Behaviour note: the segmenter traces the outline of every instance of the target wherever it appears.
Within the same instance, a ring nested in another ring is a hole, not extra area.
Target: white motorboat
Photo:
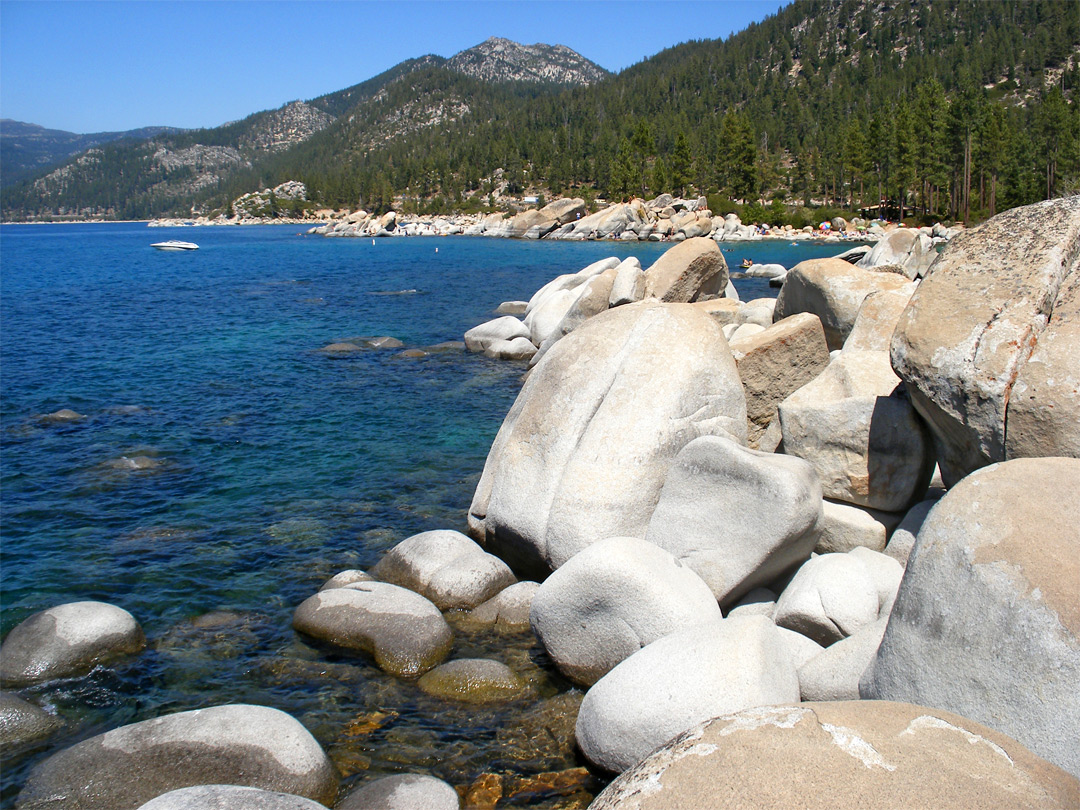
[[[197,250],[199,246],[195,243],[177,240],[170,240],[162,242],[151,244],[153,248],[164,251],[186,251]]]

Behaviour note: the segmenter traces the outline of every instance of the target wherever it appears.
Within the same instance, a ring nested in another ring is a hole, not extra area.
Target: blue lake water
[[[176,711],[235,701],[277,706],[299,718],[329,751],[349,782],[398,771],[430,772],[463,786],[485,772],[526,774],[574,767],[573,752],[526,745],[505,730],[545,701],[551,710],[568,690],[530,639],[482,639],[460,634],[454,654],[500,657],[531,678],[534,696],[515,706],[481,710],[443,705],[359,659],[339,658],[304,644],[289,628],[293,609],[338,570],[371,567],[385,550],[411,534],[437,528],[464,529],[465,515],[492,439],[517,393],[524,367],[450,349],[411,359],[386,348],[333,357],[317,350],[330,343],[365,336],[394,336],[410,349],[458,339],[504,300],[526,299],[547,280],[607,256],[638,256],[646,267],[668,246],[652,243],[548,243],[461,237],[365,240],[301,236],[296,226],[149,230],[142,224],[3,226],[0,237],[0,632],[5,633],[32,613],[62,602],[89,599],[113,602],[133,613],[146,630],[150,648],[140,657],[76,678],[23,691],[68,720],[67,732],[5,764],[0,807],[10,807],[28,768],[59,748],[117,725]],[[724,248],[733,269],[743,257],[791,266],[801,259],[837,254],[843,247],[761,242]],[[202,249],[189,253],[158,253],[149,244],[171,238],[197,241]],[[764,281],[737,280],[742,299],[776,295]],[[66,407],[86,418],[58,425],[39,418]],[[529,793],[530,807],[577,800]],[[132,469],[131,459],[148,459],[149,469]]]

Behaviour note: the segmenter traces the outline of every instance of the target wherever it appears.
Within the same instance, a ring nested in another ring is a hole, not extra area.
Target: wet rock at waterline
[[[1080,800],[1080,782],[1039,757],[1011,738],[950,712],[907,704],[878,701],[843,701],[751,709],[712,719],[665,744],[610,784],[591,805],[589,810],[669,810],[676,807],[721,810],[798,807],[807,810],[859,810],[870,807],[892,810],[953,807],[980,810],[1058,808],[1075,807]]]
[[[712,716],[755,706],[798,702],[799,688],[795,668],[783,645],[778,629],[764,616],[720,620],[697,625],[655,641],[621,663],[589,690],[581,706],[576,725],[576,737],[581,750],[589,760],[602,769],[619,774],[665,742]]]
[[[860,690],[864,698],[914,701],[947,707],[1014,736],[1037,754],[1080,776],[1080,702],[1076,699],[1080,677],[1080,535],[1076,529],[1080,522],[1080,460],[1069,458],[1016,459],[981,469],[963,479],[936,504],[919,530],[881,647],[872,668],[865,674]]]
[[[562,673],[579,684],[590,685],[644,646],[675,631],[711,618],[720,619],[722,614],[710,589],[692,569],[655,544],[635,538],[610,538],[594,543],[574,556],[543,582],[532,602],[531,623],[535,634]]]
[[[530,334],[529,329],[520,319],[507,315],[484,323],[465,332],[464,337],[466,348],[472,352],[483,352],[496,342],[509,341],[519,337],[529,338]]]
[[[321,591],[303,602],[294,613],[293,627],[298,631],[337,648],[366,652],[372,655],[380,669],[400,677],[415,677],[432,668],[446,658],[453,644],[453,634],[438,608],[426,598],[405,588],[382,582],[359,582],[341,587]]]
[[[486,552],[472,540],[459,532],[448,530],[436,530],[415,535],[403,541],[390,550],[371,571],[376,579],[410,589],[429,599],[441,610],[470,609],[480,604],[516,582],[514,575],[502,560]]]
[[[269,707],[235,704],[179,713],[124,726],[80,742],[54,755],[33,768],[17,801],[18,810],[133,810],[153,798],[179,788],[199,785],[232,784],[294,794],[328,804],[337,794],[337,775],[329,759],[309,732],[291,716]]]
[[[224,785],[204,785],[182,788],[161,795],[140,806],[137,810],[325,810],[325,805],[301,796],[256,788],[222,784]]]
[[[97,664],[140,652],[147,644],[139,623],[126,610],[103,602],[84,601],[63,604],[32,615],[10,631],[0,648],[0,683],[12,687],[24,686],[88,672]]]
[[[799,458],[750,450],[725,437],[705,436],[688,443],[677,455],[669,471],[644,538],[671,553],[703,579],[720,605],[731,605],[754,587],[764,585],[808,558],[816,542],[816,528],[822,514],[822,492],[812,465]]]
[[[417,684],[425,693],[448,700],[481,704],[508,702],[520,697],[526,692],[526,683],[503,663],[489,659],[457,659],[440,665],[421,676]]]
[[[461,806],[459,796],[452,786],[442,780],[430,776],[418,774],[398,774],[367,781],[348,793],[336,806],[336,810],[458,810]]]
[[[687,442],[701,435],[730,435],[743,442],[746,430],[745,399],[732,356],[718,324],[694,306],[643,302],[614,308],[593,318],[554,345],[529,376],[494,441],[469,511],[470,534],[516,569],[541,578],[594,541],[615,536],[643,536],[672,460]]]
[[[65,408],[51,413],[42,415],[38,417],[40,422],[56,424],[63,424],[85,419],[85,416],[73,410]]]
[[[38,706],[9,691],[0,691],[0,750],[5,751],[47,738],[65,725],[62,720]]]
[[[377,580],[372,575],[362,570],[356,569],[350,569],[338,573],[325,582],[319,589],[321,591],[329,589],[345,587],[360,582],[369,582]]]
[[[524,581],[511,585],[475,608],[461,618],[462,623],[468,628],[492,628],[499,632],[521,632],[530,630],[530,615],[531,605],[540,584],[532,581]]]

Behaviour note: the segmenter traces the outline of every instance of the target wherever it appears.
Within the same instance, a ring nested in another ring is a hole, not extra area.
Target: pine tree
[[[684,132],[680,130],[676,136],[670,160],[670,180],[673,188],[680,196],[685,197],[687,193],[687,185],[690,181],[693,161],[689,142]]]

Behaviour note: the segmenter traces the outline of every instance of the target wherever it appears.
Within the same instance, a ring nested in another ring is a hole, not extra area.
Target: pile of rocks
[[[813,260],[792,268],[774,305],[716,297],[728,287],[727,268],[713,239],[687,238],[648,268],[611,259],[553,280],[510,314],[466,336],[471,347],[502,357],[517,340],[529,343],[535,363],[491,448],[468,514],[468,532],[430,531],[400,542],[370,572],[342,571],[296,609],[292,626],[313,644],[370,657],[384,670],[448,701],[489,703],[516,699],[530,690],[527,680],[497,661],[452,656],[457,641],[446,611],[465,627],[533,631],[560,672],[587,690],[575,720],[578,748],[596,768],[619,775],[592,807],[903,806],[1064,807],[1080,804],[1080,546],[1080,398],[1075,359],[1080,350],[1080,196],[1006,212],[957,240],[926,270],[912,241],[900,271],[862,268],[842,259]],[[333,801],[338,780],[319,745],[292,718],[258,706],[223,706],[136,723],[78,743],[39,764],[19,797],[19,808],[58,807],[298,807]],[[123,610],[98,603],[75,603],[38,614],[12,630],[0,651],[0,680],[17,687],[73,674],[143,647],[142,630]],[[439,781],[407,775],[366,784],[337,807],[458,807],[454,790]],[[4,695],[2,728],[46,736],[56,728],[48,715],[18,696]]]
[[[487,215],[405,216],[395,212],[379,215],[359,210],[343,216],[332,216],[326,224],[311,228],[307,233],[335,237],[362,237],[480,235],[491,237],[558,240],[677,241],[703,236],[719,241],[753,241],[768,239],[841,241],[847,239],[876,242],[897,228],[875,221],[834,219],[830,230],[822,230],[807,226],[797,230],[790,225],[744,224],[735,212],[721,217],[708,210],[706,198],[682,199],[663,194],[651,200],[634,199],[628,202],[612,204],[591,215],[583,198],[561,198],[539,209],[530,209],[514,214],[493,213]],[[958,231],[937,225],[919,229],[900,229],[908,232],[905,254],[916,238],[924,254],[929,244],[935,245],[950,239]],[[894,249],[885,260],[874,257],[873,264],[883,264],[892,260]]]
[[[1076,545],[1080,405],[1074,359],[1080,347],[1072,315],[1080,300],[1080,196],[1007,212],[958,240],[931,266],[919,236],[858,264],[838,259],[813,260],[791,268],[768,323],[727,340],[723,331],[752,306],[725,299],[701,301],[725,287],[726,268],[694,275],[710,240],[687,240],[642,273],[637,300],[616,303],[610,291],[627,269],[610,260],[552,282],[527,303],[514,340],[530,340],[538,358],[492,447],[469,514],[469,534],[516,569],[542,581],[530,610],[533,629],[562,673],[588,689],[576,723],[579,748],[599,768],[634,775],[617,783],[658,794],[640,806],[693,805],[684,790],[705,790],[712,807],[725,790],[707,769],[738,760],[746,732],[775,726],[792,733],[760,737],[797,757],[804,720],[820,722],[842,754],[901,775],[931,729],[945,730],[961,748],[974,742],[1021,753],[980,761],[998,790],[1019,778],[1047,803],[1077,792],[1077,781],[952,711],[1005,733],[1072,775],[1080,774],[1080,704],[1068,692],[1080,684],[1080,550]],[[854,700],[862,696],[935,707],[861,703],[840,738],[811,701]],[[665,743],[692,774],[677,788],[657,788],[655,763],[641,759]],[[713,760],[683,756],[691,744],[676,735],[735,711],[705,747],[726,752]],[[804,708],[781,716],[745,711],[801,701]],[[472,345],[498,357],[501,345],[473,331]],[[945,480],[929,487],[938,460]],[[895,776],[889,790],[899,790],[909,776]]]

